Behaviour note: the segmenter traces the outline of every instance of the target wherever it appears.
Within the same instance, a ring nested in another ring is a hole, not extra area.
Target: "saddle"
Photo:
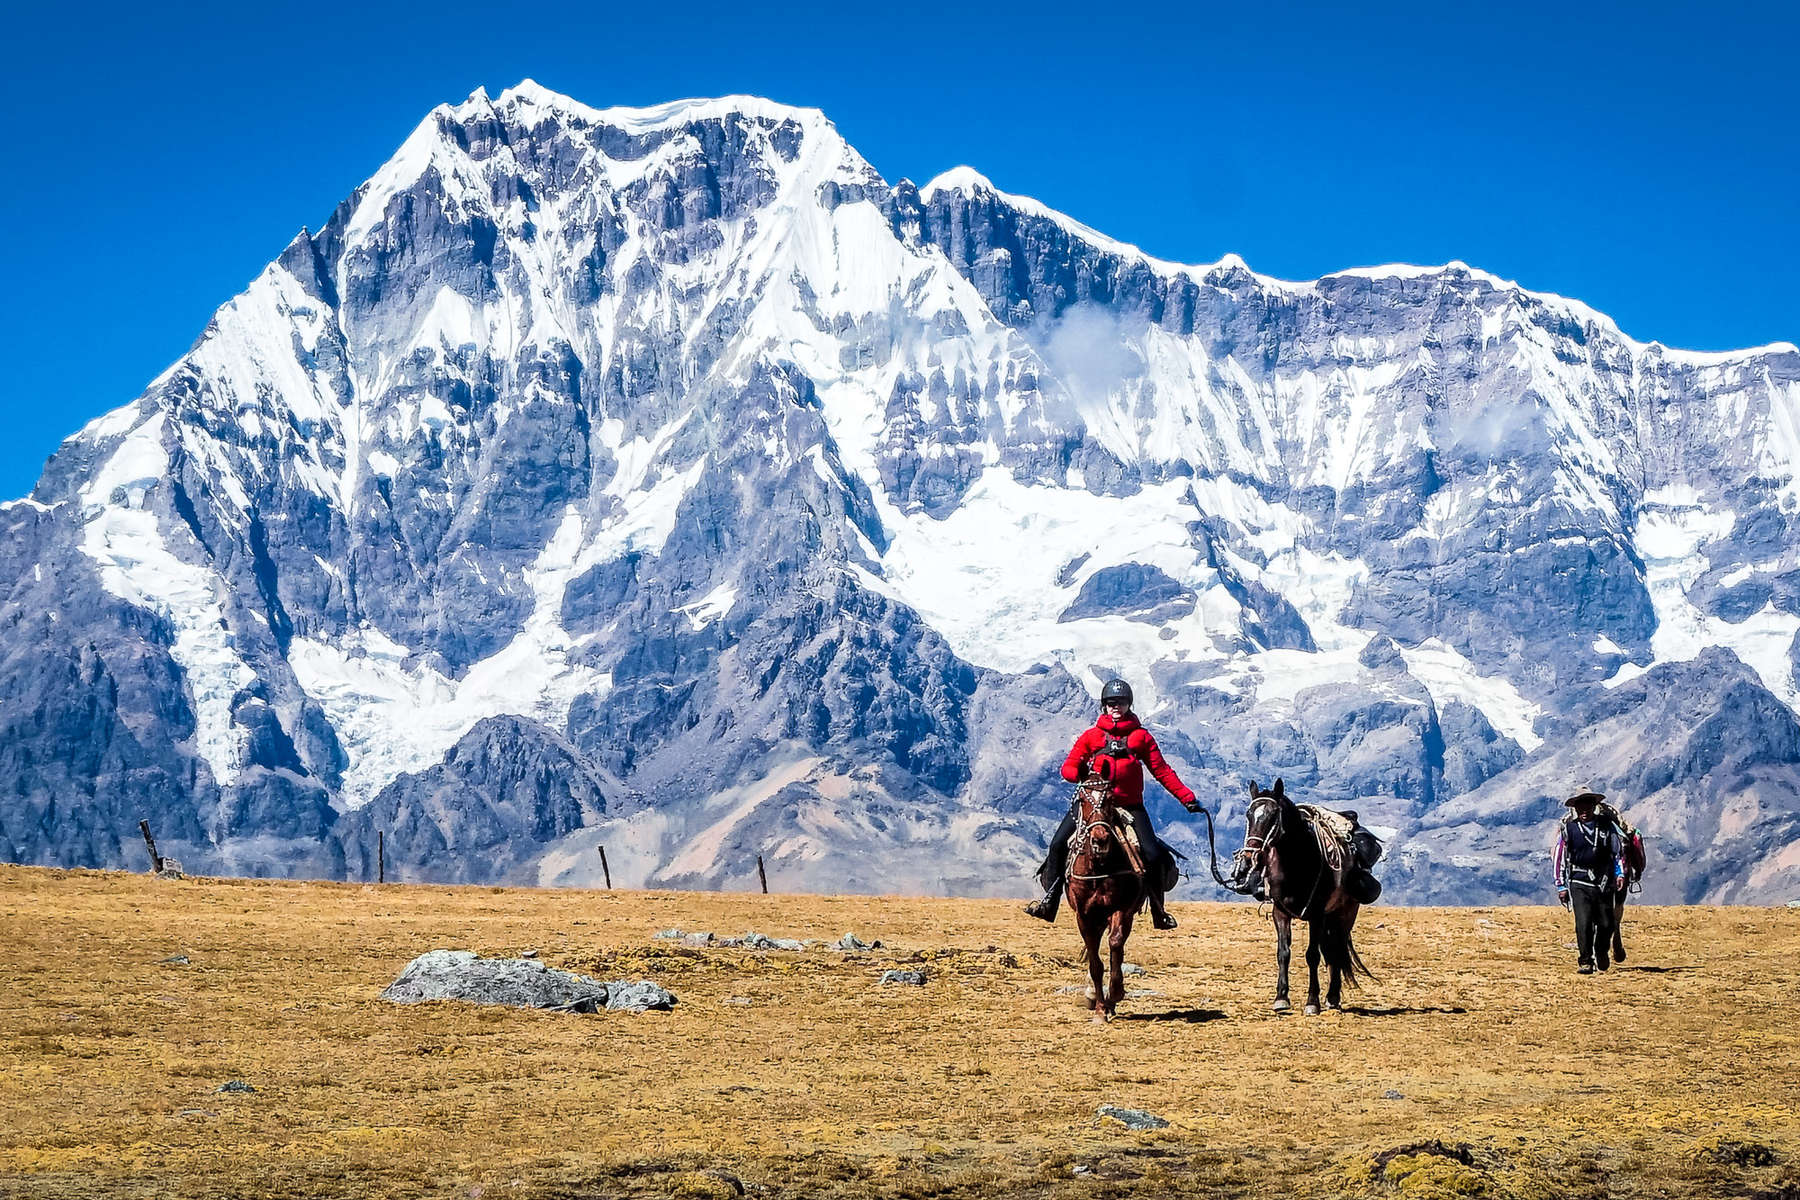
[[[1148,878],[1151,864],[1160,864],[1162,876],[1158,890],[1166,893],[1173,890],[1181,878],[1177,860],[1177,852],[1157,839],[1155,845],[1146,850],[1140,843],[1133,822],[1115,819],[1111,826],[1125,847],[1134,870],[1140,878]]]
[[[1381,886],[1370,870],[1381,858],[1384,848],[1380,840],[1360,824],[1356,812],[1339,812],[1314,805],[1297,805],[1318,841],[1327,866],[1334,871],[1344,870],[1345,887],[1360,904],[1371,904],[1380,896]]]

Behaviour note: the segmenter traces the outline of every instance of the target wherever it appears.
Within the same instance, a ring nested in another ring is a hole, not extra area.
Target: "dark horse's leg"
[[[1330,980],[1325,999],[1327,1008],[1340,1011],[1343,978],[1351,962],[1352,931],[1359,908],[1352,904],[1346,912],[1333,916],[1330,928],[1334,939],[1333,946],[1335,952],[1329,956],[1330,966]]]
[[[1309,986],[1304,1012],[1308,1015],[1317,1015],[1320,1011],[1319,965],[1321,958],[1321,940],[1325,935],[1321,928],[1322,922],[1328,919],[1322,915],[1308,922],[1309,939],[1305,956],[1309,972]]]
[[[1291,953],[1291,918],[1277,907],[1273,914],[1277,937],[1276,957],[1277,961],[1277,986],[1273,1007],[1276,1012],[1284,1012],[1291,1009],[1288,993],[1289,989],[1289,968]]]
[[[1614,912],[1612,938],[1613,960],[1623,963],[1626,959],[1626,951],[1622,941],[1622,920],[1629,894],[1621,890],[1615,897],[1613,903]]]

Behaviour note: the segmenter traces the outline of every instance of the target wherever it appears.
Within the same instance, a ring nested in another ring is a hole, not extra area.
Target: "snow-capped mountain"
[[[380,829],[401,877],[594,883],[603,843],[618,881],[669,886],[741,886],[762,854],[780,887],[1017,894],[1066,793],[1055,771],[1105,677],[1123,673],[1177,768],[1230,822],[1248,779],[1280,775],[1304,798],[1355,808],[1390,837],[1389,896],[1452,902],[1541,895],[1559,797],[1580,783],[1613,790],[1652,842],[1652,898],[1758,900],[1800,892],[1800,537],[1800,352],[1790,345],[1703,355],[1635,342],[1599,313],[1462,266],[1365,268],[1299,284],[1259,276],[1235,258],[1199,267],[1156,260],[960,167],[922,186],[886,183],[819,112],[742,97],[598,111],[530,84],[438,108],[316,234],[303,231],[140,397],[69,438],[30,497],[0,509],[0,857],[38,863],[135,865],[138,816],[192,869],[361,875]],[[1154,810],[1190,854],[1195,827],[1171,805]]]

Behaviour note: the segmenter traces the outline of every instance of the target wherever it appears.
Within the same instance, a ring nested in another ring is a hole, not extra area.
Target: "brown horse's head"
[[[1078,825],[1072,846],[1075,857],[1084,857],[1091,863],[1104,862],[1117,844],[1112,826],[1117,814],[1111,795],[1111,787],[1103,784],[1093,784],[1078,787]]]

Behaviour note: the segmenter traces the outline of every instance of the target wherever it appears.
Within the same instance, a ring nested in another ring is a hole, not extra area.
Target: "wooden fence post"
[[[610,877],[610,871],[604,846],[602,844],[598,849],[605,879],[605,885],[608,890],[612,888]]]
[[[158,853],[149,827],[147,819],[140,819],[139,826],[151,858],[153,873],[160,873],[163,864],[163,860]]]
[[[760,854],[757,857],[757,863],[762,893],[767,895],[768,891],[767,881],[763,858]]]
[[[378,883],[385,883],[385,830],[378,831]]]

